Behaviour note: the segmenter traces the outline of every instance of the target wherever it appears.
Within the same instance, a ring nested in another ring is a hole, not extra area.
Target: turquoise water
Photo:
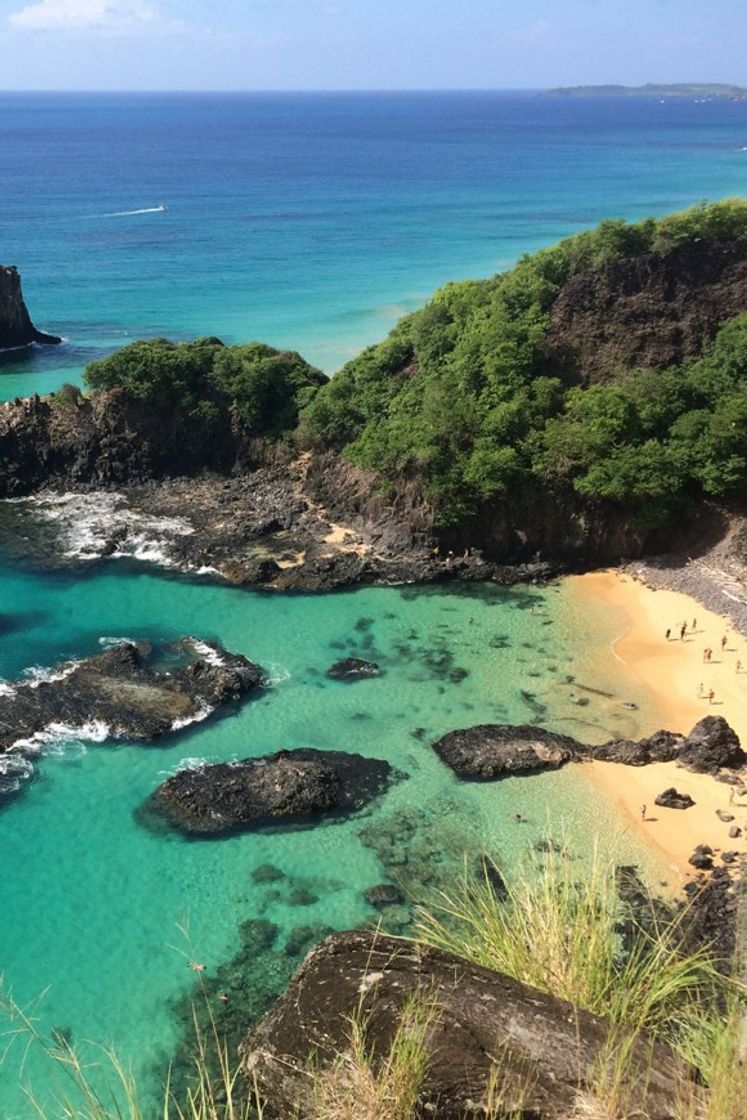
[[[157,746],[66,744],[39,762],[36,779],[0,813],[3,915],[0,931],[1,966],[18,1002],[26,1004],[48,988],[39,1010],[44,1031],[63,1027],[76,1040],[110,1041],[151,1087],[171,1056],[181,1030],[172,1002],[192,987],[189,957],[207,964],[207,975],[238,949],[238,922],[260,915],[280,925],[281,941],[298,926],[316,922],[342,929],[377,917],[361,896],[361,889],[394,875],[416,894],[422,881],[453,872],[485,850],[509,866],[561,820],[581,852],[594,834],[618,835],[612,807],[579,776],[570,772],[486,785],[459,784],[428,745],[446,730],[483,721],[547,720],[552,726],[591,738],[642,732],[655,722],[641,691],[624,693],[642,704],[638,713],[621,708],[619,673],[607,648],[620,620],[581,615],[565,589],[504,591],[490,586],[455,590],[373,589],[321,597],[277,597],[163,578],[145,570],[109,566],[87,579],[51,578],[6,571],[0,589],[0,610],[21,628],[0,646],[0,670],[7,679],[24,666],[89,654],[105,636],[172,638],[187,632],[214,638],[260,662],[272,676],[275,686],[233,715],[204,723]],[[405,776],[380,802],[360,818],[311,829],[193,843],[147,830],[132,816],[156,785],[187,759],[226,760],[297,746],[342,749],[387,759]],[[326,679],[327,666],[347,652],[375,657],[385,672],[376,679],[345,685]],[[29,1116],[19,1097],[17,1063],[8,1059],[0,1069],[0,1114],[7,1120]],[[415,827],[393,867],[385,868],[371,845],[410,816]],[[278,883],[257,885],[249,873],[269,861],[287,876]],[[300,888],[318,898],[309,905],[291,905],[291,892]],[[622,841],[621,854],[647,860],[630,837]],[[44,1070],[30,1058],[25,1075],[46,1085]],[[614,699],[585,691],[582,686],[615,691]],[[453,671],[467,670],[458,684]],[[587,696],[585,708],[571,702]]]
[[[580,856],[596,834],[614,840],[619,828],[612,807],[581,773],[569,772],[486,785],[460,785],[429,749],[431,741],[452,728],[487,721],[540,721],[591,740],[654,730],[655,714],[640,685],[623,684],[608,647],[621,619],[578,607],[564,587],[541,591],[376,589],[322,597],[274,597],[175,579],[120,562],[71,575],[35,574],[5,565],[0,571],[0,678],[96,652],[106,637],[171,638],[187,633],[214,638],[264,665],[274,687],[225,718],[201,724],[157,747],[60,743],[39,761],[35,780],[0,809],[0,972],[24,1006],[37,999],[40,1029],[113,1043],[152,1092],[182,1033],[177,1001],[193,991],[188,959],[204,961],[209,976],[239,949],[239,922],[266,917],[279,927],[272,953],[260,953],[246,981],[265,994],[297,961],[285,948],[300,925],[347,927],[377,918],[360,892],[388,876],[419,896],[486,850],[510,867],[561,820]],[[0,399],[78,382],[87,360],[139,336],[217,334],[230,343],[256,338],[299,350],[330,372],[448,279],[491,274],[530,250],[614,214],[633,218],[743,191],[747,172],[747,103],[543,98],[533,94],[403,94],[399,95],[0,95],[0,241],[2,261],[20,266],[28,302],[37,323],[66,337],[65,345],[0,355]],[[187,759],[227,760],[295,746],[342,749],[387,758],[404,777],[362,817],[314,829],[193,843],[144,829],[134,814],[158,783]],[[18,1084],[22,1044],[17,1039],[0,1065],[0,1118],[27,1120],[33,1113]],[[346,652],[377,658],[382,677],[348,686],[327,680],[325,669]],[[654,877],[662,872],[630,837],[622,837],[620,856],[640,860]],[[31,1056],[22,1074],[47,1093],[50,1078]],[[250,872],[268,861],[283,873],[275,883],[257,884]]]
[[[333,370],[365,344],[379,340],[403,312],[421,304],[436,287],[451,279],[489,275],[528,251],[610,216],[639,217],[746,190],[747,103],[742,102],[546,97],[531,93],[405,94],[0,94],[0,241],[2,261],[19,265],[31,310],[39,322],[70,340],[63,349],[2,358],[0,390],[5,398],[77,379],[85,360],[138,336],[216,334],[229,343],[255,339],[298,349],[326,370]]]

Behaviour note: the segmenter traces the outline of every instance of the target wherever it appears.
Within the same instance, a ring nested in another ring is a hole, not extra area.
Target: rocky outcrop
[[[571,761],[594,759],[636,766],[675,760],[678,765],[695,772],[718,774],[721,770],[733,773],[747,764],[747,758],[734,731],[722,717],[707,716],[696,725],[688,736],[661,730],[641,740],[613,740],[601,745],[592,745],[531,725],[482,725],[450,732],[433,744],[435,752],[460,778],[472,780],[492,780],[507,776],[557,768]]]
[[[451,731],[433,744],[433,748],[442,760],[462,779],[487,780],[557,768],[569,761],[582,757],[582,745],[572,738],[529,725],[479,725],[468,729]]]
[[[684,810],[695,805],[693,798],[688,794],[678,792],[675,787],[669,787],[655,798],[655,805],[660,807]]]
[[[371,933],[335,934],[313,950],[294,976],[287,992],[241,1044],[242,1070],[249,1086],[257,1089],[272,1119],[310,1112],[309,1060],[323,1071],[348,1050],[351,1018],[357,1016],[366,1026],[367,1043],[376,1061],[386,1056],[408,1000],[423,994],[436,1008],[426,1039],[430,1057],[413,1117],[458,1120],[481,1113],[492,1077],[507,1114],[519,1114],[539,1120],[559,1120],[572,1114],[579,1094],[592,1093],[601,1062],[614,1051],[608,1022],[507,977],[448,954]],[[669,1049],[640,1037],[633,1045],[628,1115],[644,1115],[651,1120],[672,1120],[676,1113],[678,1089],[689,1073]]]
[[[639,368],[663,369],[699,357],[722,323],[747,309],[747,240],[691,239],[663,254],[650,253],[581,272],[567,282],[553,303],[548,344],[553,366],[559,366],[569,379],[586,383],[604,381],[624,370]]]
[[[261,669],[242,656],[226,652],[216,645],[187,638],[160,649],[145,643],[123,643],[99,655],[76,662],[68,662],[35,679],[6,683],[0,693],[0,777],[12,777],[50,739],[80,738],[101,741],[112,737],[147,743],[187,725],[258,687],[264,679]]]
[[[687,769],[699,773],[717,773],[722,769],[741,769],[747,762],[747,755],[741,748],[739,738],[724,718],[720,716],[707,716],[698,722],[684,740],[677,755],[678,764]]]
[[[0,349],[20,347],[36,342],[46,344],[59,344],[62,338],[39,331],[34,327],[23,299],[20,277],[15,266],[0,266]]]
[[[208,765],[182,770],[170,777],[156,790],[149,803],[149,808],[181,832],[191,835],[213,836],[269,826],[285,826],[345,815],[360,809],[387,788],[394,775],[390,766],[385,761],[342,752],[296,749],[233,763]]]
[[[601,745],[586,749],[594,758],[603,761],[610,761],[635,766],[641,766],[656,762],[668,762],[677,758],[685,736],[665,730],[661,730],[641,740],[613,740]]]

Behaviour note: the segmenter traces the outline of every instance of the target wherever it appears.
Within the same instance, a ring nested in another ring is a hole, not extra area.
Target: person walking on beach
[[[721,640],[721,647],[722,653],[725,649],[727,644],[727,637],[728,636],[724,635]]]
[[[684,640],[684,638],[687,632],[687,623],[684,621],[680,629],[680,641]]]
[[[641,807],[641,817],[642,821],[645,821],[647,816],[647,807],[645,803]]]
[[[704,686],[702,682],[699,684],[698,691],[698,698],[703,698],[704,696]]]
[[[742,661],[738,659],[736,662],[735,671],[737,674],[741,673],[742,666],[741,662]]]
[[[693,632],[696,632],[697,628],[697,619],[694,618],[692,621],[692,625],[691,628]]]
[[[668,641],[670,640],[671,628],[667,628],[666,632],[665,633],[665,640]]]
[[[709,704],[713,704],[714,699],[715,697],[715,693],[713,689],[710,689],[708,696]]]

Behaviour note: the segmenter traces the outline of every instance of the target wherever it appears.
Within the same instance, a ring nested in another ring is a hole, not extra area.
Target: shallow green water
[[[6,571],[0,585],[0,611],[9,616],[0,650],[0,674],[9,679],[25,667],[96,652],[102,636],[173,638],[186,632],[213,639],[256,660],[273,675],[274,687],[233,714],[194,727],[156,747],[61,744],[56,754],[41,759],[35,779],[0,812],[0,850],[3,854],[0,962],[17,1000],[25,1004],[48,988],[39,1011],[43,1029],[66,1028],[75,1040],[109,1040],[151,1087],[171,1056],[180,1030],[172,1002],[192,986],[191,956],[207,964],[207,975],[239,948],[238,922],[263,915],[279,925],[279,945],[297,926],[317,922],[343,929],[377,917],[360,892],[387,877],[371,843],[400,861],[388,870],[411,888],[486,851],[510,867],[550,827],[564,826],[580,855],[597,832],[612,838],[619,831],[613,810],[582,776],[568,772],[482,785],[459,783],[433,753],[429,743],[452,728],[488,721],[539,721],[593,740],[652,729],[646,695],[620,691],[619,669],[608,650],[619,619],[577,608],[566,587],[508,591],[489,586],[455,589],[371,589],[326,596],[279,597],[161,577],[147,570],[111,565],[80,581]],[[145,830],[132,815],[162,778],[189,758],[225,760],[296,746],[342,749],[389,759],[405,776],[369,813],[342,823],[274,834],[256,833],[215,841],[191,842]],[[345,685],[325,678],[328,665],[346,653],[374,657],[384,669],[380,678]],[[6,1120],[32,1115],[18,1095],[18,1043],[0,1069],[0,1115]],[[278,883],[257,885],[250,871],[269,861],[286,875]],[[312,904],[293,906],[290,895],[298,887],[318,897]],[[650,862],[650,857],[627,838],[620,853]],[[26,1075],[46,1084],[40,1064],[30,1059]],[[636,699],[641,709],[632,713],[621,706],[621,699]],[[613,698],[586,691],[581,686],[616,692]]]

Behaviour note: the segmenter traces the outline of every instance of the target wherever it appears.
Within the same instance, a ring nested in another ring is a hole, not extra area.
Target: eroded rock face
[[[20,277],[15,266],[0,266],[0,349],[26,346],[33,342],[49,344],[58,344],[62,341],[59,337],[47,334],[36,329],[31,320],[22,295]]]
[[[334,934],[311,952],[276,1005],[250,1033],[240,1047],[242,1071],[251,1087],[256,1085],[272,1120],[308,1112],[310,1101],[309,1059],[312,1054],[323,1070],[349,1047],[350,1018],[358,1013],[367,1025],[367,1039],[376,1057],[386,1055],[408,998],[420,992],[435,1000],[440,1012],[429,1029],[428,1044],[431,1056],[414,1116],[456,1120],[479,1114],[498,1055],[501,1092],[505,1100],[537,1120],[558,1120],[571,1114],[578,1093],[588,1090],[610,1036],[609,1023],[509,978],[436,950],[428,950],[371,932]],[[687,1072],[668,1048],[638,1039],[632,1058],[630,1115],[644,1114],[652,1120],[671,1120],[675,1114],[678,1085]]]
[[[747,243],[743,240],[714,240],[700,239],[687,241],[665,255],[647,254],[578,273],[561,289],[552,308],[548,343],[553,359],[570,378],[589,382],[604,381],[623,370],[637,368],[661,369],[699,357],[722,323],[747,308]]]
[[[101,740],[114,737],[146,743],[207,716],[210,712],[258,687],[264,681],[262,670],[242,656],[226,652],[216,645],[187,638],[159,650],[144,642],[125,642],[106,652],[84,660],[57,666],[42,678],[5,684],[0,696],[0,779],[18,774],[24,768],[29,771],[28,757],[38,753],[44,742],[52,736]]]
[[[148,807],[178,830],[189,835],[213,836],[271,825],[279,826],[306,823],[327,815],[341,815],[356,811],[385,790],[395,775],[386,761],[341,752],[307,749],[279,751],[275,754],[233,763],[209,765],[180,771],[166,780],[154,793]]]
[[[461,779],[486,780],[556,768],[571,760],[582,757],[583,746],[572,738],[529,725],[479,725],[468,729],[452,731],[432,745],[439,756]]]

